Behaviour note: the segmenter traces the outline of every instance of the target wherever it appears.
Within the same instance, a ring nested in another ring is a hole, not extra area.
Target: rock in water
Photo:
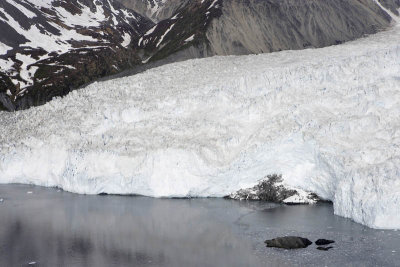
[[[312,242],[306,238],[299,237],[293,236],[289,236],[285,237],[279,237],[269,240],[264,241],[267,245],[267,247],[274,247],[288,249],[292,249],[305,248],[309,246]]]
[[[320,198],[316,195],[310,192],[307,192],[300,189],[288,188],[283,185],[282,175],[272,174],[273,175],[268,175],[257,185],[251,188],[241,189],[233,193],[226,197],[227,198],[235,199],[240,200],[258,200],[278,203],[295,204],[311,204],[320,201]]]
[[[326,251],[327,251],[332,248],[334,248],[332,246],[326,247],[322,247],[320,246],[316,248],[319,250]]]
[[[314,243],[319,246],[322,245],[326,245],[336,242],[332,240],[320,239],[319,239]]]

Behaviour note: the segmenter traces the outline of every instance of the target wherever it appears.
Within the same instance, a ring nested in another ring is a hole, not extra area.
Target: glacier
[[[243,188],[251,188],[269,174],[281,174],[286,186],[316,193],[319,197],[333,201],[335,213],[374,228],[389,229],[400,229],[400,26],[394,25],[392,29],[351,42],[331,47],[245,56],[232,56],[190,60],[162,66],[133,76],[93,83],[62,98],[56,98],[45,105],[14,113],[0,112],[0,183],[22,183],[61,188],[67,191],[84,194],[136,194],[157,197],[222,197]]]

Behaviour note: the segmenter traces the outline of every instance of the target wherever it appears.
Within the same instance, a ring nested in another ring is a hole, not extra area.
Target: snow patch
[[[127,48],[129,45],[131,41],[131,37],[130,34],[126,33],[124,33],[123,38],[123,42],[120,44],[124,47]]]
[[[144,34],[144,36],[147,36],[153,33],[157,27],[159,25],[156,25],[153,27]]]
[[[12,47],[7,46],[9,45],[3,44],[1,41],[0,44],[0,56],[3,55],[7,54],[7,51],[12,49]]]
[[[194,40],[195,35],[193,35],[191,36],[184,41],[186,42],[190,42]]]
[[[392,12],[388,9],[383,6],[378,0],[374,0],[375,3],[390,16],[393,20],[394,21],[397,23],[399,23],[400,22],[400,18],[397,16]]]
[[[215,5],[215,8],[218,8],[218,4],[216,7],[215,4],[220,0],[214,0],[210,6],[209,6],[208,10],[214,7]]]
[[[10,58],[6,60],[0,58],[0,70],[6,72],[10,70],[14,64],[14,63]]]
[[[16,55],[16,59],[22,62],[19,73],[21,78],[26,82],[19,81],[20,85],[21,83],[21,88],[28,86],[33,84],[33,79],[32,79],[38,68],[39,67],[33,66],[29,66],[32,64],[36,62],[36,60],[29,55],[25,55],[18,53]]]

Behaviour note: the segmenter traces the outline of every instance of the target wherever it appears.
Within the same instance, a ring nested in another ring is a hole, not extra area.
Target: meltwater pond
[[[56,266],[291,266],[295,265],[308,266],[400,266],[400,231],[384,231],[371,229],[341,217],[335,216],[331,205],[325,204],[306,206],[282,206],[274,204],[257,202],[243,202],[221,199],[159,199],[129,196],[91,196],[74,194],[55,189],[23,185],[0,185],[0,266]],[[263,240],[285,235],[297,235],[306,237],[313,241],[319,238],[335,239],[334,248],[328,251],[319,251],[314,244],[305,249],[289,251],[264,247]]]

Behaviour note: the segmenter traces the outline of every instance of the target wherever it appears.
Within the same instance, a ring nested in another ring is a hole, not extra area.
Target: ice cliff
[[[336,214],[347,217],[374,228],[400,228],[400,28],[396,26],[390,30],[352,42],[332,47],[247,56],[216,57],[170,64],[134,76],[92,84],[63,98],[58,98],[42,106],[12,113],[0,112],[0,183],[27,183],[48,186],[56,186],[72,192],[91,194],[102,193],[139,194],[157,197],[222,197],[240,189],[253,187],[268,174],[281,174],[286,186],[306,190],[333,201]]]

